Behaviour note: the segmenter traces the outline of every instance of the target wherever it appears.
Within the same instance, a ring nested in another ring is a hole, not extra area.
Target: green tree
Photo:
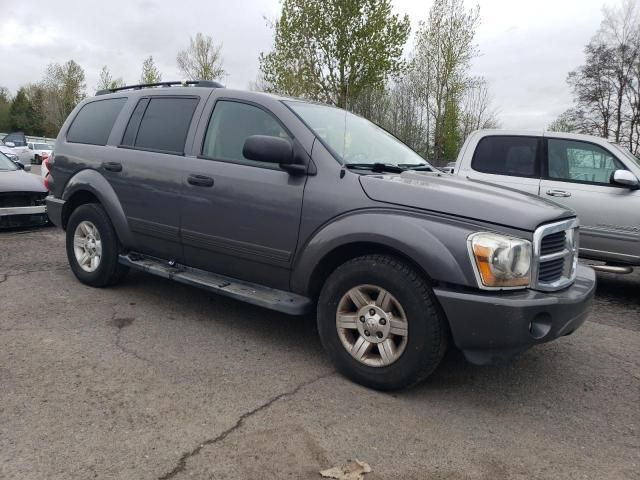
[[[319,1],[297,0],[283,0],[281,16],[274,24],[275,35],[273,51],[260,55],[260,69],[271,90],[292,95],[306,97],[347,108],[348,98],[356,98],[367,89],[383,89],[387,79],[403,69],[402,52],[410,31],[410,22],[408,16],[400,17],[392,12],[391,0],[333,0]]]
[[[107,66],[104,64],[100,72],[98,83],[95,90],[105,90],[122,87],[126,84],[122,78],[113,78]]]
[[[444,116],[442,130],[443,139],[442,150],[442,160],[447,161],[454,161],[458,153],[460,146],[460,129],[459,131],[460,110],[457,99],[453,94],[447,100],[445,104]]]
[[[83,69],[74,60],[70,60],[63,64],[50,64],[47,68],[47,72],[45,78],[42,83],[45,98],[44,103],[44,108],[46,120],[59,129],[68,116],[78,103],[86,97],[86,91],[85,74]]]
[[[142,73],[140,79],[140,84],[146,84],[157,83],[162,81],[162,76],[155,64],[152,56],[148,56],[143,62],[142,69]]]
[[[10,115],[10,111],[12,100],[11,95],[9,91],[6,87],[0,87],[0,132],[7,132],[11,127]]]
[[[29,98],[27,87],[21,87],[17,92],[10,108],[10,129],[24,132],[27,134],[33,134],[36,112],[33,104]]]
[[[222,44],[215,45],[212,36],[205,36],[201,33],[197,33],[195,37],[190,37],[190,44],[188,49],[180,51],[176,58],[179,70],[187,80],[216,80],[221,78],[226,73],[223,67],[223,62],[221,54]]]

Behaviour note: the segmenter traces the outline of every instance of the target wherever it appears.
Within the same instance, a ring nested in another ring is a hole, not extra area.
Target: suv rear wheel
[[[436,303],[431,289],[423,277],[408,264],[391,256],[379,255],[369,255],[351,260],[336,269],[327,280],[322,290],[318,303],[318,328],[322,342],[337,369],[347,377],[366,386],[382,390],[392,390],[409,387],[421,381],[434,371],[445,353],[447,342],[446,323]]]
[[[118,258],[120,246],[117,236],[109,218],[102,206],[93,203],[81,205],[72,212],[66,228],[66,247],[68,260],[74,274],[81,282],[94,287],[102,287],[114,284],[121,280],[127,272],[128,268],[118,263]]]

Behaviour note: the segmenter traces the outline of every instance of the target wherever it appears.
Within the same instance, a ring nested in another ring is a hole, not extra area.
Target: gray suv
[[[116,283],[131,267],[288,314],[301,315],[316,310],[320,339],[338,370],[359,383],[386,390],[411,386],[434,371],[451,342],[471,361],[480,365],[511,357],[535,344],[573,333],[585,320],[595,288],[594,271],[577,264],[578,222],[572,210],[523,193],[443,174],[388,133],[362,118],[326,105],[260,93],[229,90],[211,82],[190,82],[187,86],[171,83],[129,87],[102,92],[78,105],[62,127],[49,163],[47,207],[52,222],[66,230],[66,248],[71,269],[81,282],[98,288]]]

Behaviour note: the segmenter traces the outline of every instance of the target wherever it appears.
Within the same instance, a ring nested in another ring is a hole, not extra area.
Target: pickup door
[[[527,192],[535,195],[539,195],[540,169],[542,154],[542,138],[534,137],[510,135],[490,135],[482,137],[477,143],[472,141],[468,147],[472,153],[471,162],[465,161],[459,174],[475,180],[480,180]],[[469,154],[465,152],[465,156]]]
[[[245,140],[252,135],[265,135],[292,138],[292,136],[271,112],[253,104],[234,100],[217,100],[211,117],[202,120],[209,123],[195,150],[202,153],[198,158],[189,158],[185,180],[181,231],[186,263],[190,266],[281,289],[288,289],[290,268],[297,243],[306,176],[292,176],[275,164],[252,161],[245,158],[242,153]]]
[[[578,140],[557,138],[547,138],[547,153],[543,167],[543,176],[540,187],[540,196],[558,202],[576,211],[581,222],[580,252],[583,257],[638,264],[640,260],[640,190],[633,190],[628,187],[611,183],[612,174],[616,170],[627,170],[625,164],[612,152],[596,144]]]

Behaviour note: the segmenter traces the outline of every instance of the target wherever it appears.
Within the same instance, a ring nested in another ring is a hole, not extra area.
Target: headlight
[[[532,244],[527,240],[486,232],[472,234],[468,239],[468,244],[471,260],[474,265],[480,287],[490,289],[527,287],[530,283],[530,279],[532,255]]]

